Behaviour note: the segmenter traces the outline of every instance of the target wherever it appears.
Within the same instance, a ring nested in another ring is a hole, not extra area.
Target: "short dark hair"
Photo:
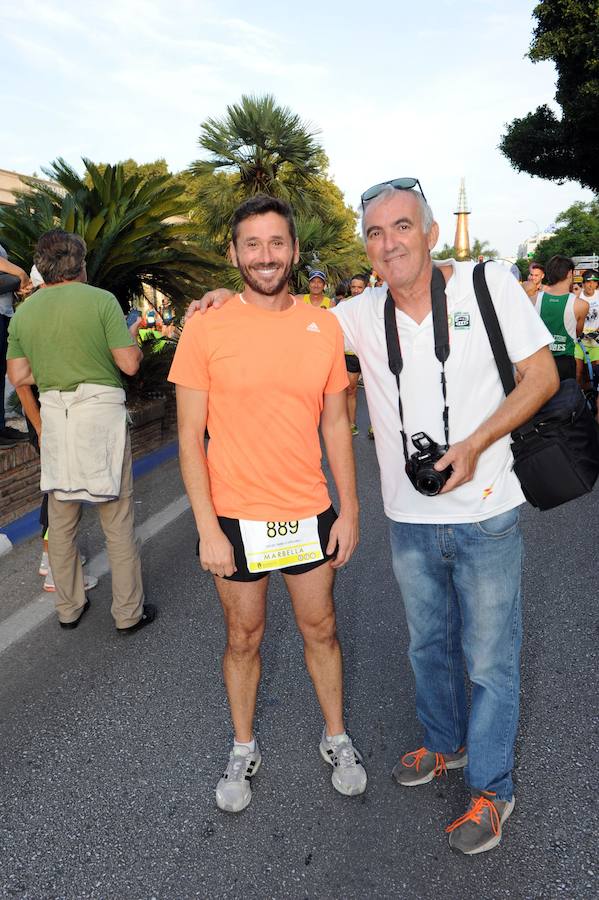
[[[239,227],[244,220],[253,216],[262,215],[272,212],[279,214],[287,221],[292,242],[295,243],[297,232],[292,210],[289,204],[282,199],[262,194],[258,194],[243,202],[233,213],[230,224],[233,244],[236,245]]]
[[[45,233],[39,238],[34,253],[33,261],[45,283],[54,284],[64,281],[74,281],[83,273],[87,248],[84,239],[78,235],[56,228]]]
[[[360,280],[366,285],[368,285],[370,280],[369,276],[363,273],[362,273],[351,275],[350,282],[356,279]]]
[[[345,297],[347,294],[347,282],[342,280],[337,286],[335,290],[335,296],[341,296]]]
[[[544,274],[545,272],[545,268],[541,263],[535,262],[531,262],[529,265],[529,271],[536,269],[541,270]]]
[[[572,258],[557,254],[550,258],[546,264],[545,275],[545,282],[549,287],[565,279],[571,271],[575,268]]]

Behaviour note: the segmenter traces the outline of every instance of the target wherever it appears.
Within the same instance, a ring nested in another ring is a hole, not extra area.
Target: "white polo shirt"
[[[479,457],[474,479],[446,494],[429,497],[418,494],[406,475],[401,436],[396,379],[389,369],[384,322],[387,287],[367,288],[360,296],[344,302],[331,311],[337,316],[349,342],[359,356],[380,469],[384,511],[390,519],[401,522],[439,524],[481,521],[522,504],[525,499],[513,470],[509,435],[497,441]],[[498,409],[505,396],[474,292],[472,278],[474,263],[445,260],[441,264],[454,267],[446,289],[449,322],[450,355],[446,365],[450,444],[463,440]],[[440,380],[441,365],[435,356],[432,317],[430,313],[420,325],[399,309],[395,311],[403,362],[400,378],[405,427],[410,453],[416,451],[409,437],[422,430],[439,443],[444,445],[443,400]],[[486,276],[511,361],[519,362],[551,343],[552,337],[520,285],[509,271],[499,265],[486,265]]]

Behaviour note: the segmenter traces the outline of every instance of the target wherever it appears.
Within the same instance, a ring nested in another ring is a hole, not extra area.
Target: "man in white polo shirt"
[[[410,638],[409,654],[416,681],[416,711],[424,731],[422,747],[404,753],[392,772],[396,782],[407,787],[425,784],[450,769],[463,768],[472,799],[466,811],[448,827],[451,848],[470,855],[491,849],[501,841],[502,825],[514,807],[511,769],[518,721],[522,546],[518,508],[525,500],[512,466],[509,433],[531,417],[560,387],[549,346],[553,338],[509,271],[493,264],[486,265],[486,277],[510,358],[517,369],[518,385],[506,399],[473,290],[473,263],[447,260],[434,269],[430,254],[438,239],[438,227],[416,179],[402,178],[372,187],[362,196],[362,226],[368,257],[385,284],[346,301],[333,310],[360,360],[379,462],[385,512],[389,520],[393,567],[405,606]],[[417,489],[406,473],[402,429],[406,436],[405,453],[410,456],[428,439],[449,447]],[[400,384],[403,425],[400,420],[398,383],[389,365],[384,309],[389,296],[389,334],[395,325],[402,361]],[[441,344],[445,303],[450,351],[443,366],[436,355],[435,326]],[[471,710],[468,714],[463,667],[464,657],[471,686]],[[433,322],[431,285],[443,311]],[[222,304],[224,295],[205,296],[201,305]],[[442,490],[433,493],[441,472]],[[444,368],[446,403],[441,381]]]
[[[424,784],[449,769],[466,767],[465,778],[472,795],[468,810],[448,828],[452,848],[471,855],[491,848],[501,840],[501,826],[514,807],[511,771],[518,716],[519,658],[521,639],[521,542],[518,507],[525,501],[512,467],[509,433],[533,414],[558,388],[557,372],[548,347],[552,338],[510,272],[492,264],[486,266],[487,280],[510,356],[520,376],[518,386],[506,400],[473,289],[473,264],[447,260],[439,267],[441,299],[445,291],[450,351],[444,366],[447,400],[445,405],[441,376],[443,365],[436,356],[434,323],[442,334],[442,315],[433,323],[431,296],[434,268],[429,254],[438,239],[438,227],[415,178],[398,180],[373,187],[363,195],[363,232],[369,259],[386,283],[340,305],[334,311],[360,359],[380,467],[385,512],[389,519],[393,566],[402,594],[410,632],[410,659],[416,679],[416,708],[425,735],[422,746],[403,755],[393,771],[395,780],[406,787]],[[417,489],[406,473],[399,407],[400,394],[408,455],[425,446],[427,438],[449,447]],[[385,302],[389,302],[389,331],[396,327],[403,364],[398,384],[390,369],[385,326]],[[463,669],[464,656],[472,689],[472,709],[468,715]],[[441,471],[446,482],[437,495],[434,482]],[[444,406],[448,409],[446,433]]]

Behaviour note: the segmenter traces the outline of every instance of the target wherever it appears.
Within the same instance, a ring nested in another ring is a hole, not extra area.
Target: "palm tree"
[[[51,228],[59,227],[82,236],[87,244],[87,270],[89,283],[110,291],[116,296],[124,309],[144,293],[144,286],[156,289],[180,305],[212,286],[214,277],[223,272],[226,263],[202,246],[197,227],[187,216],[189,204],[184,197],[184,188],[168,175],[126,176],[122,164],[108,165],[102,172],[89,160],[83,159],[86,174],[82,177],[60,157],[45,172],[56,186],[30,184],[30,190],[18,194],[15,206],[0,209],[0,240],[6,247],[12,259],[28,271],[32,263],[33,250],[40,235]]]
[[[350,277],[354,273],[370,270],[370,264],[366,255],[362,241],[354,234],[348,236],[346,222],[339,216],[329,215],[325,221],[319,216],[299,216],[296,221],[300,250],[300,260],[292,279],[293,288],[297,292],[302,293],[308,291],[308,271],[313,268],[321,269],[326,273],[330,293],[339,282]]]
[[[497,258],[499,256],[499,252],[489,246],[489,242],[485,240],[482,241],[477,238],[475,238],[472,243],[470,251],[470,258],[475,261],[481,256],[487,259]]]
[[[470,259],[476,261],[481,256],[487,259],[493,259],[499,257],[499,251],[489,247],[489,241],[482,241],[476,237],[471,244],[470,253]],[[435,251],[431,254],[433,258],[441,260],[451,258],[458,259],[457,252],[454,246],[445,243],[441,250]]]
[[[277,105],[274,96],[267,95],[262,97],[243,96],[240,103],[229,106],[223,119],[208,118],[202,125],[199,143],[208,156],[191,164],[190,171],[198,179],[197,200],[197,215],[209,237],[223,250],[228,238],[229,222],[234,209],[247,198],[261,192],[289,201],[297,215],[307,215],[318,211],[320,196],[316,191],[317,181],[326,168],[327,162],[321,147],[315,140],[315,131],[288,108]]]

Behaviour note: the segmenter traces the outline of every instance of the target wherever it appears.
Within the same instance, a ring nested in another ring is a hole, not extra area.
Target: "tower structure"
[[[454,213],[457,217],[456,228],[454,242],[454,248],[456,252],[457,258],[462,260],[470,258],[470,249],[468,223],[468,218],[470,214],[467,203],[465,184],[465,178],[461,178],[458,200],[458,210]]]

